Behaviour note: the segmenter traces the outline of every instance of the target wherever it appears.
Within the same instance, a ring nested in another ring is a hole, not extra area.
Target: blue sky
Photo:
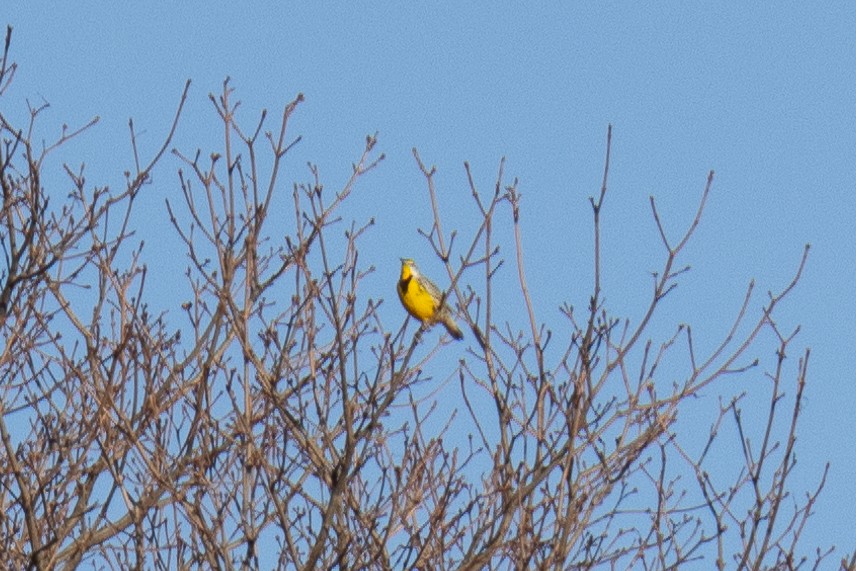
[[[803,545],[838,545],[837,556],[853,549],[852,481],[856,480],[856,449],[853,445],[856,356],[856,228],[856,8],[853,4],[767,3],[546,3],[533,7],[514,4],[436,3],[162,3],[158,6],[101,2],[45,4],[20,2],[4,9],[1,23],[14,25],[13,56],[20,66],[14,88],[3,101],[4,112],[23,112],[25,98],[52,104],[42,123],[45,137],[99,115],[99,126],[63,151],[53,166],[59,177],[60,160],[85,164],[92,183],[119,185],[131,163],[127,122],[133,116],[144,149],[153,150],[165,133],[186,78],[194,82],[175,146],[186,151],[216,144],[220,129],[207,97],[229,76],[243,105],[240,118],[249,124],[263,107],[276,113],[299,92],[306,94],[291,130],[304,138],[291,160],[288,180],[307,181],[306,161],[317,162],[326,185],[336,189],[345,181],[368,133],[379,132],[379,148],[388,158],[365,180],[344,213],[361,222],[374,215],[378,223],[362,244],[362,256],[379,270],[367,280],[368,295],[394,302],[393,287],[401,255],[422,259],[429,274],[440,270],[415,227],[430,225],[430,209],[411,147],[439,169],[437,181],[447,229],[471,227],[473,210],[462,164],[468,160],[482,189],[491,188],[501,156],[507,157],[506,174],[520,179],[528,271],[540,320],[560,327],[558,306],[565,301],[584,308],[591,283],[591,217],[587,198],[599,189],[607,124],[614,125],[613,161],[605,217],[605,292],[612,311],[637,319],[650,293],[650,276],[663,254],[647,199],[654,194],[674,235],[690,221],[710,169],[717,171],[706,214],[685,259],[694,268],[663,308],[667,322],[690,322],[708,343],[724,334],[751,278],[759,288],[753,311],[758,312],[766,291],[784,288],[797,266],[805,243],[813,245],[804,278],[778,314],[783,329],[803,325],[790,362],[793,368],[801,348],[812,347],[807,396],[797,446],[799,467],[791,488],[798,497],[815,486],[826,460],[833,466]],[[170,232],[162,201],[178,195],[175,158],[165,159],[137,215],[157,232]],[[183,259],[169,255],[174,244],[151,240],[145,248],[165,283],[182,272]],[[397,304],[386,303],[390,324],[397,323]],[[769,341],[756,347],[769,358],[775,348]],[[761,381],[759,374],[735,382]]]

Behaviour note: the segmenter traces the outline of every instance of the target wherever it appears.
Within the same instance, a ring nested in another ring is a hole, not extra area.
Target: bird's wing
[[[419,281],[423,288],[435,299],[439,301],[442,296],[442,292],[431,280],[424,276],[420,276]]]

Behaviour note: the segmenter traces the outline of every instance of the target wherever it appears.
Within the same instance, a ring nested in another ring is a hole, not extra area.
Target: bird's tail
[[[446,329],[449,333],[454,339],[459,340],[463,339],[463,334],[461,330],[450,314],[446,312],[446,314],[442,316],[442,322]]]

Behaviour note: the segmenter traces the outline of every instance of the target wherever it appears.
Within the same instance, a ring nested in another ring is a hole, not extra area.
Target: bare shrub
[[[681,257],[701,218],[714,178],[710,172],[694,218],[680,237],[668,236],[652,198],[653,219],[662,238],[662,259],[643,318],[635,324],[611,313],[602,296],[600,235],[608,186],[610,135],[600,193],[592,199],[594,281],[586,307],[563,306],[564,330],[550,332],[538,319],[526,277],[518,181],[507,182],[502,162],[493,188],[482,192],[467,167],[472,198],[482,216],[470,227],[446,233],[432,169],[414,152],[435,217],[423,236],[448,272],[448,300],[469,328],[468,346],[455,366],[437,358],[446,348],[442,337],[387,325],[360,285],[372,268],[360,255],[360,239],[372,224],[342,221],[342,205],[382,159],[369,136],[346,184],[333,192],[323,186],[318,169],[310,165],[308,182],[294,184],[284,236],[271,222],[274,198],[285,189],[283,160],[297,140],[287,127],[303,96],[286,105],[271,133],[267,113],[248,128],[237,123],[229,81],[211,102],[223,129],[222,147],[208,152],[171,149],[188,90],[186,85],[160,148],[150,157],[139,156],[134,123],[130,124],[134,167],[120,190],[90,185],[81,170],[66,166],[68,189],[46,189],[41,176],[50,155],[96,121],[39,147],[33,137],[43,107],[33,108],[23,128],[0,113],[2,202],[0,295],[2,475],[0,545],[9,568],[73,568],[86,561],[99,568],[367,568],[376,569],[676,568],[700,558],[721,568],[815,568],[830,551],[804,555],[799,540],[824,481],[800,500],[788,488],[809,357],[806,349],[794,370],[787,359],[796,332],[781,331],[774,318],[776,307],[798,282],[809,248],[786,285],[754,316],[751,284],[730,330],[714,350],[700,354],[688,324],[662,340],[651,337],[650,321],[687,269]],[[131,223],[137,197],[169,150],[180,163],[176,197],[164,210],[187,266],[185,290],[173,293],[173,309],[153,312],[145,252]],[[739,395],[724,401],[701,453],[688,450],[677,420],[689,399],[756,366],[762,330],[779,339],[768,373],[766,423],[746,423]],[[446,419],[424,394],[427,368],[443,365],[462,404]],[[526,327],[515,329],[510,311],[493,300],[498,267],[512,266]],[[709,462],[709,452],[719,446],[741,451],[731,472]],[[0,98],[17,70],[9,59],[9,31],[0,72]],[[501,258],[495,227],[513,230],[512,257]],[[737,429],[737,442],[721,441],[725,423]],[[659,376],[666,364],[681,378]]]

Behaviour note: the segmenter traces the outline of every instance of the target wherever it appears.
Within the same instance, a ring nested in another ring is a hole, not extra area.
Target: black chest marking
[[[399,290],[402,295],[406,295],[412,278],[412,275],[404,279],[399,279],[398,286]]]

